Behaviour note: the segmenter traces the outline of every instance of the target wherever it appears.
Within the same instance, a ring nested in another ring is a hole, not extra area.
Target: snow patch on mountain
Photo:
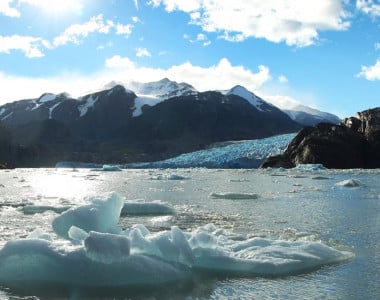
[[[52,119],[52,113],[56,107],[57,107],[62,103],[60,102],[57,103],[53,105],[53,106],[49,108],[49,119]]]
[[[165,100],[163,99],[158,97],[147,95],[142,95],[135,98],[135,104],[133,113],[133,117],[136,117],[141,115],[142,113],[142,107],[145,105],[154,106],[163,101]]]
[[[197,90],[189,84],[185,83],[178,83],[165,78],[159,81],[146,83],[134,82],[130,82],[129,85],[132,90],[134,90],[137,95],[145,95],[154,96],[160,98],[164,100],[174,97],[189,95],[196,94]]]
[[[7,119],[13,115],[13,111],[9,113],[1,119],[2,121]]]
[[[272,107],[274,107],[273,106],[257,96],[253,93],[249,91],[245,88],[242,86],[238,85],[227,91],[222,91],[223,94],[228,95],[235,95],[240,97],[246,100],[252,105],[260,111],[262,112],[271,111],[271,110],[267,108]]]
[[[0,116],[4,114],[6,110],[7,109],[3,108],[0,110]]]
[[[84,104],[78,106],[78,109],[80,113],[80,117],[83,117],[88,111],[88,110],[94,106],[98,99],[98,97],[95,98],[91,95],[86,99]]]
[[[54,94],[50,93],[46,93],[42,95],[37,101],[39,103],[44,103],[52,101],[56,99],[58,97]]]

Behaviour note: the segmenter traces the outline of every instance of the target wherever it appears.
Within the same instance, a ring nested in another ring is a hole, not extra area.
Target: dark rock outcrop
[[[345,119],[338,125],[321,123],[313,127],[306,127],[302,129],[289,145],[283,155],[268,158],[262,167],[277,167],[292,168],[299,164],[322,164],[328,168],[336,168],[340,169],[353,168],[380,168],[380,108],[375,108],[358,113],[357,116]]]

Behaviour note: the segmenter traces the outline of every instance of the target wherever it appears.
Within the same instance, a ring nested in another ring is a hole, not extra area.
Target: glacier
[[[173,225],[170,230],[151,232],[142,224],[133,225],[124,231],[117,227],[124,199],[117,193],[112,193],[102,197],[94,197],[87,200],[88,204],[72,208],[53,219],[53,228],[58,237],[37,230],[27,238],[7,241],[0,251],[0,285],[13,288],[38,285],[49,286],[62,286],[72,288],[132,287],[136,288],[159,287],[167,284],[193,281],[195,276],[201,272],[231,277],[254,277],[258,276],[271,277],[286,276],[308,272],[326,265],[336,264],[350,259],[355,255],[348,251],[337,250],[318,241],[300,240],[292,241],[255,237],[250,234],[236,240],[228,231],[211,224],[204,225],[186,232]]]
[[[291,133],[262,139],[244,141],[230,142],[226,142],[224,146],[223,145],[212,148],[184,154],[176,157],[161,161],[142,163],[136,163],[125,165],[124,168],[189,168],[194,167],[217,168],[257,168],[264,162],[267,157],[280,154],[284,152],[288,145],[295,136],[295,133]]]

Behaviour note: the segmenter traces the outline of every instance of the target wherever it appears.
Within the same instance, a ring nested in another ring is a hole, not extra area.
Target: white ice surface
[[[124,232],[115,229],[123,202],[118,194],[113,194],[106,199],[96,198],[91,200],[91,204],[69,210],[54,220],[53,228],[59,235],[72,238],[73,242],[60,240],[49,241],[42,232],[36,232],[31,238],[9,241],[0,251],[0,284],[5,286],[32,285],[36,283],[91,287],[105,287],[154,286],[182,281],[191,279],[195,271],[204,271],[221,275],[242,277],[263,276],[286,276],[310,271],[325,265],[339,263],[354,257],[351,252],[339,251],[320,242],[308,241],[287,241],[258,238],[247,238],[237,241],[226,232],[210,224],[197,228],[190,232],[184,232],[174,225],[171,230],[152,233],[143,225],[136,225]],[[111,227],[113,233],[108,232]]]

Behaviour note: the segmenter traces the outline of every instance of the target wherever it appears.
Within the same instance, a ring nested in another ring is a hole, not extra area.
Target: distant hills
[[[336,123],[340,120],[336,116],[301,106],[298,111],[283,111],[241,86],[235,86],[231,90],[199,92],[188,83],[177,83],[166,78],[157,82],[143,83],[133,82],[128,87],[111,81],[103,90],[75,99],[64,93],[58,95],[47,93],[36,99],[29,99],[17,101],[0,106],[0,162],[9,166],[28,167],[53,166],[58,161],[64,160],[103,163],[128,163],[140,161],[153,161],[165,159],[184,153],[203,149],[212,143],[234,140],[258,139],[275,135],[299,131],[305,125],[315,124],[322,121]]]

